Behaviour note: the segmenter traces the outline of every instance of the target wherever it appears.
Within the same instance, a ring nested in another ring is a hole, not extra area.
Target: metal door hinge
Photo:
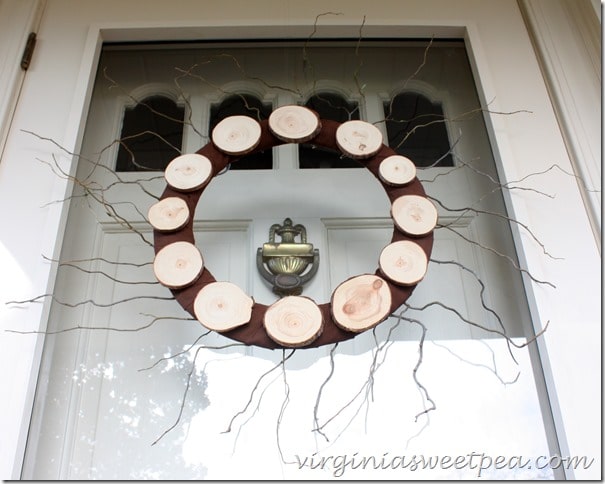
[[[28,37],[23,54],[20,65],[23,70],[28,70],[33,54],[36,42],[36,32],[31,32]]]

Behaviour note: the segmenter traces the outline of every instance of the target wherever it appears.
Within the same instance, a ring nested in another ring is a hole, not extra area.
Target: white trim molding
[[[0,5],[0,93],[4,93],[0,98],[0,155],[2,151],[10,129],[12,116],[18,101],[19,95],[26,71],[21,68],[21,60],[29,34],[37,30],[46,1],[42,0],[1,0]]]
[[[601,61],[601,46],[600,21],[589,0],[518,0],[534,46],[572,164],[593,228],[600,251],[601,215]]]

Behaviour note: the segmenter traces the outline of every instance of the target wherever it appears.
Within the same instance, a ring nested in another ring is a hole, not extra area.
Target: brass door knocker
[[[270,228],[268,242],[263,244],[263,248],[257,248],[257,267],[262,277],[273,285],[273,292],[281,297],[291,295],[300,295],[304,285],[316,274],[319,264],[319,250],[313,248],[312,244],[307,243],[306,228],[300,224],[293,225],[291,218],[285,218],[283,225],[273,224]],[[281,242],[277,243],[275,239],[276,234],[281,237]],[[300,237],[300,242],[295,241],[296,236]]]

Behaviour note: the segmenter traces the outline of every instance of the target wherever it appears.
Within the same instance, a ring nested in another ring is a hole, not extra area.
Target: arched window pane
[[[332,93],[321,93],[313,96],[308,100],[305,106],[317,112],[322,119],[328,119],[340,122],[359,119],[359,108],[357,103],[352,101],[348,101],[342,96]],[[355,168],[363,166],[359,162],[343,155],[338,151],[312,145],[307,143],[299,145],[299,168]]]
[[[442,166],[453,166],[453,157],[448,153],[450,146],[445,124],[445,120],[441,104],[432,102],[421,94],[409,92],[399,94],[390,102],[383,103],[386,115],[386,124],[389,146],[398,153],[409,158],[419,167]]]
[[[211,134],[215,126],[221,121],[229,116],[240,115],[245,115],[260,121],[268,118],[272,108],[271,104],[265,104],[253,96],[249,95],[232,95],[223,100],[221,103],[213,104],[211,108],[210,115],[209,133]],[[230,169],[235,170],[272,169],[273,165],[272,150],[269,150],[244,156],[242,158],[231,164]]]
[[[120,138],[121,142],[117,157],[116,168],[117,172],[140,171],[163,171],[170,161],[181,154],[183,131],[184,109],[171,100],[163,96],[153,96],[141,101],[134,107],[125,110]]]

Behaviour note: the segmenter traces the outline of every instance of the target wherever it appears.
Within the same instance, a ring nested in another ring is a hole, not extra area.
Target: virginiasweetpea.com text
[[[350,454],[321,456],[317,454],[306,456],[294,455],[299,469],[305,469],[330,471],[334,477],[343,477],[347,472],[359,470],[393,470],[400,469],[405,471],[416,472],[426,470],[457,470],[470,469],[475,471],[477,477],[481,477],[486,470],[499,470],[560,469],[589,469],[596,459],[583,456],[541,456],[535,457],[492,455],[480,452],[472,452],[455,456],[451,455],[397,455],[387,452],[380,456],[369,455],[361,455],[357,453]]]

